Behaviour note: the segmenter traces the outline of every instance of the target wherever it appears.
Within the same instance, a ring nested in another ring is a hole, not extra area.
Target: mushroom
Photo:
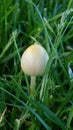
[[[31,95],[34,95],[35,88],[34,85],[35,87],[35,82],[36,76],[40,76],[43,75],[48,61],[49,57],[45,49],[40,45],[35,43],[35,44],[32,45],[27,48],[22,55],[21,60],[21,67],[24,73],[31,76],[31,86],[30,84]]]

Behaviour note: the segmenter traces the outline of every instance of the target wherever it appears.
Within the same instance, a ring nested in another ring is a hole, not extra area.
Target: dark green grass
[[[24,130],[22,129],[29,130],[41,130],[39,129],[46,130],[73,130],[73,1],[71,0],[0,0],[0,130]],[[29,46],[35,42],[35,41],[40,43],[46,50],[49,56],[49,60],[44,75],[36,78],[36,90],[34,99],[31,98],[30,93],[30,76],[25,75],[22,71],[20,66],[20,62],[21,56],[24,50]]]

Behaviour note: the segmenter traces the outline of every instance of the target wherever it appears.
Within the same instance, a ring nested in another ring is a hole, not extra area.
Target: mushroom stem
[[[36,76],[31,76],[31,78],[30,89],[31,97],[33,97],[34,99],[35,95],[35,90],[36,80]]]

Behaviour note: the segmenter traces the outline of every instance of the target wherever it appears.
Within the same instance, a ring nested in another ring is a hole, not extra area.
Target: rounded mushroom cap
[[[21,58],[21,67],[25,74],[32,76],[38,76],[43,74],[45,70],[46,66],[47,63],[49,58],[47,53],[45,49],[40,45],[36,44],[29,46],[24,52]]]

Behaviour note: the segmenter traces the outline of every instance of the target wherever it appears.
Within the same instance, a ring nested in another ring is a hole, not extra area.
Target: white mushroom
[[[21,58],[21,67],[24,73],[31,76],[31,77],[39,76],[43,75],[48,61],[49,57],[46,51],[42,46],[37,44],[32,44],[34,45],[29,46],[24,52]],[[35,85],[32,85],[34,83],[36,82],[34,80],[33,83],[31,82],[31,85],[34,86]],[[30,78],[32,79],[34,78]]]

